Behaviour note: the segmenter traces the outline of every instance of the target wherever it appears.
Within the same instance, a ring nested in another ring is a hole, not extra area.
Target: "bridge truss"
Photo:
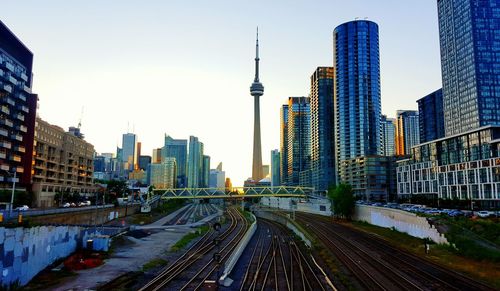
[[[313,194],[314,188],[304,187],[279,186],[275,187],[265,187],[232,187],[231,190],[224,188],[189,188],[167,189],[155,189],[153,194],[160,195],[162,199],[220,199],[256,197],[300,197],[304,198]]]

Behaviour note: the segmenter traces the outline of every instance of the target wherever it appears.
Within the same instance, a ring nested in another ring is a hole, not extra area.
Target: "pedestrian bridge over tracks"
[[[264,186],[262,187],[232,187],[231,190],[224,188],[189,188],[167,189],[157,189],[153,190],[155,195],[161,195],[161,199],[233,199],[259,197],[293,197],[304,198],[313,194],[314,188],[304,187],[279,186],[275,187],[268,187]]]

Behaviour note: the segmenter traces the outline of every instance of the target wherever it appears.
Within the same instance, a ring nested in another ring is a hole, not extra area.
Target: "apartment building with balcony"
[[[93,145],[87,142],[80,137],[70,132],[66,132],[60,127],[49,123],[37,117],[35,125],[35,132],[33,158],[33,190],[35,194],[35,199],[37,207],[52,207],[58,205],[54,200],[54,195],[58,192],[65,192],[78,193],[83,196],[91,196],[95,191],[95,187],[93,181],[93,169],[94,149]]]
[[[1,20],[0,23],[0,189],[10,189],[15,179],[17,189],[24,190],[29,190],[31,181],[33,140],[36,111],[37,95],[31,93],[33,54],[6,26]]]

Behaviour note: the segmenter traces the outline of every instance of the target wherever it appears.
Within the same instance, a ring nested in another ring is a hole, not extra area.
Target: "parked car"
[[[464,216],[464,213],[462,211],[458,210],[452,210],[447,212],[448,216],[453,217]]]
[[[26,205],[25,205],[15,208],[15,210],[20,211],[25,211],[29,210],[29,207]]]
[[[482,218],[487,218],[493,216],[494,216],[494,212],[492,211],[479,211],[475,214],[478,216]]]
[[[60,207],[67,208],[71,206],[72,205],[68,202],[66,203],[65,203]]]

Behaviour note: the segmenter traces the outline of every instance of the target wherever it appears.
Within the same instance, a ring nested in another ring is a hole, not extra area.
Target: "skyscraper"
[[[122,157],[123,169],[126,171],[130,171],[134,170],[135,165],[137,162],[137,142],[136,135],[132,133],[127,133],[122,135]]]
[[[381,131],[380,122],[381,118],[380,77],[378,25],[371,21],[359,20],[345,23],[335,28],[333,35],[334,39],[334,65],[335,69],[334,102],[336,120],[335,127],[335,141],[337,165],[343,160],[370,155],[377,155],[381,153]]]
[[[259,82],[259,53],[258,32],[257,28],[256,50],[255,65],[255,76],[254,81],[250,88],[250,92],[254,99],[254,129],[253,152],[253,157],[252,176],[253,180],[258,181],[263,178],[262,169],[261,137],[260,126],[260,103],[259,99],[264,93],[264,89],[263,85]]]
[[[297,186],[301,184],[304,186],[311,186],[302,184],[308,184],[308,182],[300,183],[300,176],[306,171],[310,171],[310,161],[311,157],[310,144],[310,105],[308,97],[289,97],[288,104],[288,148],[288,185],[293,186]]]
[[[420,143],[431,141],[436,139],[444,137],[444,121],[443,102],[442,89],[440,89],[418,100],[417,101],[418,105],[419,117],[419,125]]]
[[[276,187],[276,186],[280,186],[280,152],[276,149],[271,151],[271,186]]]
[[[203,156],[202,173],[200,177],[201,177],[200,186],[204,188],[205,188],[209,187],[210,171],[210,156],[204,155]]]
[[[498,46],[500,42],[500,8],[497,0],[437,0],[438,11],[443,93],[443,101],[445,132],[446,136],[458,134],[487,125],[500,125],[500,56]]]
[[[382,155],[385,156],[391,156],[395,155],[395,124],[396,120],[393,118],[387,118],[386,114],[381,116],[382,138]]]
[[[221,169],[223,168],[219,168],[215,169],[211,169],[210,171],[209,186],[207,187],[212,188],[225,188],[225,172]]]
[[[333,95],[334,71],[334,67],[318,67],[311,77],[311,90],[310,99],[311,121],[311,173],[312,185],[316,191],[326,191],[330,185],[335,185],[335,163],[334,140],[334,127],[335,121]]]
[[[187,184],[189,188],[200,188],[200,184],[203,167],[203,143],[199,142],[198,138],[190,135],[189,144],[188,162],[187,171],[187,175],[188,179]]]
[[[152,158],[152,163],[161,163],[161,159],[163,148],[155,148],[157,149],[153,149]]]
[[[144,155],[140,155],[138,159],[138,169],[146,171],[148,168],[149,164],[151,164],[151,156]]]
[[[287,104],[281,106],[282,107],[280,111],[280,185],[288,185],[288,111],[289,109]]]
[[[411,155],[411,148],[416,145],[420,144],[419,122],[419,118],[418,111],[410,110],[398,110],[396,120],[396,137],[395,141],[396,151],[396,155],[400,156],[407,155]]]
[[[175,139],[165,134],[164,142],[164,146],[162,150],[162,158],[168,157],[172,157],[176,159],[177,173],[177,187],[182,188],[187,187],[187,178],[186,174],[187,168],[187,140],[181,139]]]
[[[0,20],[0,137],[0,188],[10,187],[15,180],[18,188],[29,188],[32,178],[33,156],[37,95],[31,93],[32,81],[32,74],[33,54]]]

